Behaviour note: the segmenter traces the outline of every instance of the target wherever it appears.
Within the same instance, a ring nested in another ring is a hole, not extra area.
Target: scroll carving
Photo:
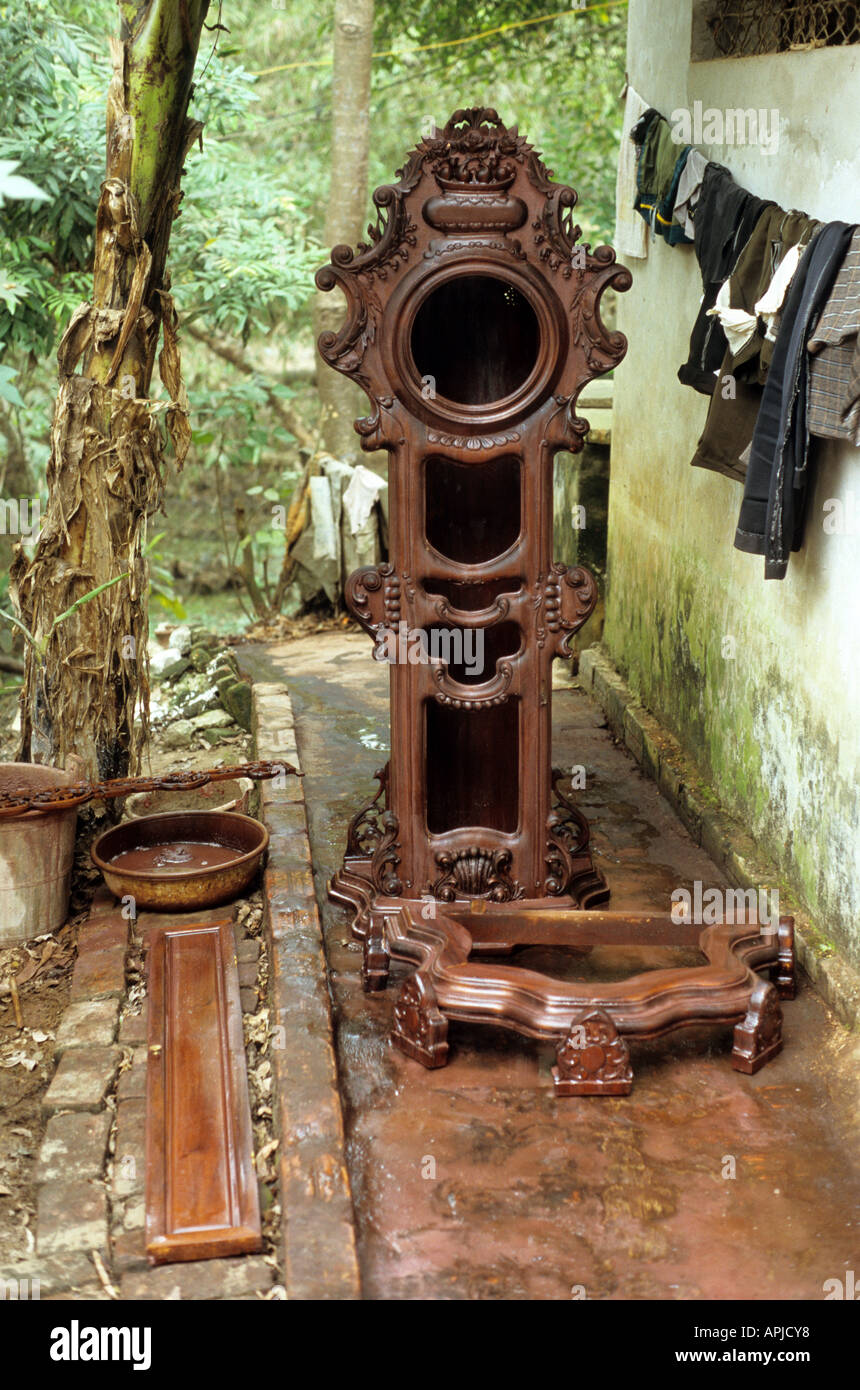
[[[400,581],[390,562],[376,566],[367,567],[354,571],[345,583],[344,597],[347,607],[366,632],[376,639],[381,628],[388,627],[396,628],[401,616],[400,595]]]
[[[573,878],[581,871],[575,860],[586,853],[589,847],[590,831],[587,819],[572,803],[561,790],[560,785],[563,774],[556,768],[552,777],[553,792],[559,804],[550,814],[547,824],[548,836],[546,863],[548,872],[545,885],[548,896],[559,896],[569,892]]]
[[[555,654],[559,656],[570,656],[569,640],[584,624],[594,609],[597,599],[597,588],[593,575],[584,567],[568,567],[556,561],[551,567],[544,589],[544,608],[546,629],[556,637]]]
[[[384,800],[387,805],[388,763],[374,774],[375,780],[380,784],[373,798],[354,815],[349,824],[346,851],[347,857],[371,858],[382,837],[380,818],[385,807],[379,803]]]
[[[370,872],[372,881],[379,892],[385,896],[396,896],[403,892],[403,885],[396,871],[401,859],[397,852],[400,847],[398,840],[399,820],[393,811],[387,810],[382,814],[380,821],[381,834],[372,856]]]

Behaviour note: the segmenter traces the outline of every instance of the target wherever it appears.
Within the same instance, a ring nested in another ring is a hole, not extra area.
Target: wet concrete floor
[[[396,987],[408,967],[395,964],[388,992],[366,997],[360,985],[360,948],[350,938],[348,910],[326,900],[326,883],[341,861],[349,817],[374,791],[373,773],[388,757],[387,667],[374,662],[364,635],[327,633],[283,644],[239,649],[240,663],[257,680],[285,680],[291,692],[306,790],[317,890],[324,922],[364,1294],[383,1299],[822,1299],[824,1282],[860,1268],[858,1134],[858,1040],[842,1028],[804,978],[797,1000],[785,1003],[784,1052],[753,1078],[731,1070],[731,1029],[701,1028],[630,1046],[635,1088],[628,1098],[555,1098],[551,1081],[552,1049],[500,1029],[451,1024],[449,1066],[431,1073],[401,1055],[388,1041]],[[554,692],[554,761],[557,766],[585,765],[588,780],[578,802],[591,820],[595,857],[612,887],[612,908],[667,911],[672,888],[722,885],[721,874],[606,728],[602,713],[578,687]],[[580,955],[529,948],[517,961],[569,977],[612,977],[699,958],[628,949]]]

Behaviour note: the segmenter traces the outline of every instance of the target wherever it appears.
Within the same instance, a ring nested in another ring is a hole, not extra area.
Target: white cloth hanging
[[[373,507],[381,491],[387,487],[386,481],[378,474],[359,463],[354,469],[348,485],[343,494],[343,503],[351,533],[354,537],[366,525]]]
[[[707,311],[708,315],[718,317],[724,330],[732,354],[737,355],[750,340],[756,330],[758,315],[765,321],[765,336],[774,342],[777,332],[777,319],[783,305],[787,291],[807,244],[797,244],[789,249],[778,266],[765,292],[756,303],[752,314],[741,308],[733,308],[730,303],[730,280],[725,281],[719,290],[714,307]]]
[[[648,229],[646,222],[633,206],[636,196],[636,175],[639,150],[630,138],[632,128],[649,107],[629,83],[626,90],[625,111],[621,135],[616,184],[616,219],[614,245],[617,254],[642,259],[647,257]]]

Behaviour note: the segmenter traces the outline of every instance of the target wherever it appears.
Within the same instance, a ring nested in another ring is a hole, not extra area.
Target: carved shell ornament
[[[509,849],[488,850],[474,844],[457,853],[441,852],[436,854],[436,862],[442,872],[428,890],[438,901],[452,903],[459,896],[485,898],[493,902],[502,903],[522,898],[525,894],[522,886],[510,878],[512,855]]]

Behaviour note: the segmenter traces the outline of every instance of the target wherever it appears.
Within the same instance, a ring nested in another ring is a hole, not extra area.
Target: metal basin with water
[[[248,816],[220,811],[183,811],[143,817],[120,824],[103,833],[92,846],[91,856],[115,897],[134,897],[137,908],[159,911],[190,910],[213,906],[233,900],[252,882],[268,845],[268,833],[264,825]]]

